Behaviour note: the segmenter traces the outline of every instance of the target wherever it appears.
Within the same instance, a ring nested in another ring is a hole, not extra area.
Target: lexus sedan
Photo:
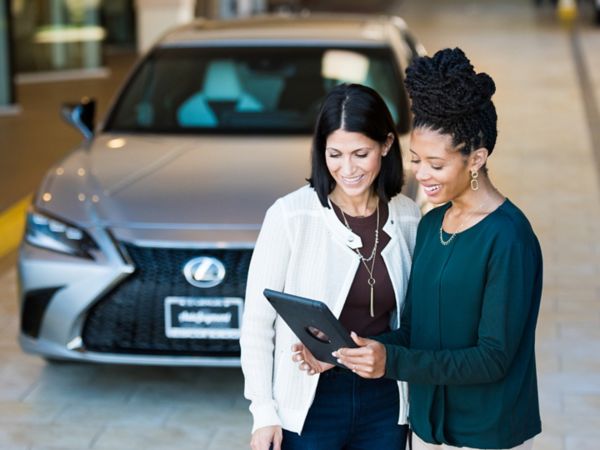
[[[239,366],[239,332],[248,266],[264,213],[275,199],[303,185],[309,173],[309,155],[312,129],[321,100],[330,88],[345,81],[370,85],[382,95],[397,122],[399,132],[406,138],[410,121],[407,96],[403,86],[403,71],[413,56],[425,53],[400,18],[337,15],[268,16],[238,21],[198,21],[168,32],[137,64],[101,123],[95,124],[93,100],[63,106],[63,116],[85,135],[81,145],[48,171],[31,205],[18,262],[21,312],[20,343],[24,350],[51,360],[75,360],[105,363],[223,366]]]

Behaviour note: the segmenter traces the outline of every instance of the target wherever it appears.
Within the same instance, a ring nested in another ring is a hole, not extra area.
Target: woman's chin
[[[341,188],[344,194],[345,195],[349,197],[360,197],[366,195],[369,191],[368,187],[362,186],[353,187],[344,185],[345,186],[341,186]]]
[[[369,192],[371,187],[363,178],[360,182],[356,183],[346,183],[342,181],[337,183],[337,187],[339,187],[344,194],[350,197],[359,197],[364,195]]]

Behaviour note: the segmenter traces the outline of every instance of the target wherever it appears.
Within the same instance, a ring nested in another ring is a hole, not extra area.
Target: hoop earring
[[[471,188],[473,191],[477,191],[479,188],[478,179],[478,175],[479,175],[477,170],[472,170],[471,173],[471,177],[470,184]]]

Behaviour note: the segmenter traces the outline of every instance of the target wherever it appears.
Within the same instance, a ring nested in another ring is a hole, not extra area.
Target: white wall
[[[144,52],[168,29],[178,24],[182,24],[190,21],[194,18],[195,0],[136,0],[137,15],[137,44],[138,52]]]

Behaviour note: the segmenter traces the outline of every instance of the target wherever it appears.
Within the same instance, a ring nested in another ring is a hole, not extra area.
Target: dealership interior
[[[200,367],[67,361],[24,352],[19,343],[22,315],[18,262],[26,215],[48,169],[53,168],[86,139],[76,127],[66,123],[63,104],[94,98],[97,121],[101,121],[137,61],[168,28],[201,18],[232,21],[261,14],[309,15],[313,11],[402,17],[419,44],[430,54],[445,47],[461,47],[479,70],[491,74],[497,84],[494,100],[498,113],[498,142],[487,167],[495,185],[526,213],[541,243],[544,265],[543,293],[536,335],[536,356],[543,432],[534,439],[534,450],[597,450],[600,439],[600,207],[600,27],[597,0],[198,0],[1,0],[0,5],[0,448],[8,450],[129,449],[248,449],[252,422],[243,393],[244,378],[239,367]],[[309,174],[298,173],[298,188]]]

